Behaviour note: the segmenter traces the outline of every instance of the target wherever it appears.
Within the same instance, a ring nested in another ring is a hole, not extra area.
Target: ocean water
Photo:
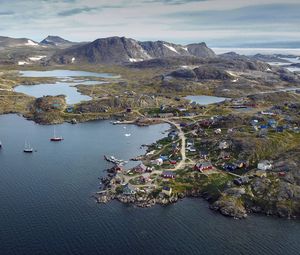
[[[103,169],[109,168],[109,164],[103,160],[103,154],[114,155],[125,160],[143,153],[140,144],[149,144],[164,136],[163,132],[168,129],[169,125],[160,125],[145,127],[111,125],[108,121],[95,121],[76,125],[64,124],[56,126],[56,133],[66,139],[59,143],[50,143],[49,138],[53,133],[53,126],[41,126],[16,115],[2,115],[0,119],[0,138],[4,147],[0,150],[0,255],[39,254],[89,254],[234,254],[262,254],[299,254],[300,221],[253,215],[245,220],[233,220],[210,210],[207,202],[200,199],[185,199],[168,207],[157,206],[147,209],[138,208],[114,201],[105,205],[95,203],[92,195],[98,190],[99,182],[98,177],[105,175]],[[32,154],[22,153],[25,138],[37,150]],[[131,133],[131,137],[126,137],[124,133]]]

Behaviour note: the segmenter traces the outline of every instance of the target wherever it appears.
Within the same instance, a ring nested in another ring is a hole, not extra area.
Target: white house
[[[262,160],[264,161],[260,161],[257,166],[258,169],[260,170],[264,170],[264,171],[272,169],[272,165],[270,161],[266,160]]]

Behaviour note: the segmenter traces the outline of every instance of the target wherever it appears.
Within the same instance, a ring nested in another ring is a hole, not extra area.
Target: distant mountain
[[[58,52],[53,56],[52,61],[64,64],[69,63],[80,63],[82,62],[104,64],[115,64],[135,62],[159,58],[187,56],[206,57],[214,57],[216,56],[213,51],[206,46],[205,43],[184,46],[161,41],[149,42],[140,42],[130,38],[120,37],[111,37],[107,38],[98,39],[90,43],[87,43],[83,45],[74,46]]]
[[[40,43],[44,45],[59,46],[64,46],[62,45],[69,46],[74,44],[76,44],[72,42],[62,38],[58,36],[52,36],[50,35],[48,36],[40,42]]]
[[[34,47],[39,46],[39,43],[36,42],[30,39],[24,38],[13,38],[0,36],[0,46],[1,48],[14,47],[19,47],[23,46],[30,47]]]

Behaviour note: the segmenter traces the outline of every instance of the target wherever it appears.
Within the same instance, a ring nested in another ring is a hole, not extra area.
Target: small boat
[[[33,153],[33,149],[30,145],[30,144],[25,141],[25,144],[23,152],[26,153]]]
[[[54,129],[54,133],[53,137],[50,138],[50,141],[57,142],[64,140],[63,137],[60,136],[56,136],[55,127]]]
[[[124,135],[127,137],[132,136],[130,135],[132,134],[128,133]]]
[[[2,142],[0,140],[0,150],[2,147]]]

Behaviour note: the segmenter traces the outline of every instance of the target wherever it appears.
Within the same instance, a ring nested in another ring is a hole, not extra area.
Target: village
[[[280,198],[280,207],[276,200],[265,205],[267,197],[280,195],[281,190],[286,182],[289,189],[298,188],[295,176],[297,165],[294,158],[288,156],[291,149],[299,148],[300,140],[300,121],[299,117],[300,103],[290,103],[274,105],[247,98],[227,100],[221,103],[205,106],[194,103],[179,105],[175,109],[169,106],[163,105],[156,109],[143,109],[143,115],[133,120],[119,120],[114,124],[148,124],[164,122],[171,125],[167,137],[148,146],[146,154],[137,158],[140,162],[133,168],[127,169],[121,164],[115,164],[108,172],[108,176],[101,179],[102,184],[101,189],[96,195],[97,201],[105,203],[114,198],[125,203],[132,203],[141,207],[148,207],[157,204],[169,204],[187,196],[203,197],[209,201],[212,209],[219,210],[222,214],[240,218],[246,217],[247,213],[260,211],[270,214],[276,214],[289,217],[294,214],[293,207],[283,207],[291,200],[298,200],[294,197],[285,197],[284,201]],[[132,111],[127,109],[127,114]]]

